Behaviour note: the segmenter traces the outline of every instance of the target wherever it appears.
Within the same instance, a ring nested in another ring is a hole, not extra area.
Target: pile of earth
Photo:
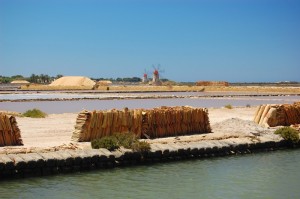
[[[275,128],[269,128],[263,127],[255,123],[254,121],[244,120],[237,118],[231,118],[218,123],[212,125],[212,129],[213,133],[218,134],[228,135],[240,137],[250,137],[254,136],[263,137],[268,137],[277,140],[280,138],[279,136],[274,134],[275,130],[279,127]]]
[[[57,86],[80,87],[93,87],[95,84],[95,82],[89,78],[88,77],[80,76],[65,76],[56,80],[49,85],[52,86]]]

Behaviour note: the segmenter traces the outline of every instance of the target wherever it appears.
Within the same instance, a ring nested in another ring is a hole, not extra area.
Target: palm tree
[[[38,75],[33,74],[29,77],[29,81],[32,83],[38,83],[38,79],[39,79]]]

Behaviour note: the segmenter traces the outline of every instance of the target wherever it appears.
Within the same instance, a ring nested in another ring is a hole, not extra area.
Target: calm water
[[[4,110],[20,112],[24,112],[29,109],[37,108],[49,114],[56,113],[70,113],[78,112],[84,109],[89,110],[104,110],[116,108],[117,109],[121,109],[125,107],[132,108],[152,108],[162,106],[184,106],[186,105],[196,107],[217,107],[215,108],[226,106],[224,105],[230,104],[234,106],[247,106],[245,105],[256,106],[262,104],[275,104],[292,103],[296,101],[300,101],[300,96],[291,98],[284,96],[280,97],[252,97],[250,98],[246,97],[224,98],[194,98],[173,99],[175,98],[167,99],[148,99],[112,100],[91,100],[69,101],[48,101],[26,102],[0,102],[0,110]]]
[[[62,99],[62,98],[66,99],[79,98],[103,98],[112,97],[116,98],[121,97],[143,97],[164,96],[166,97],[171,96],[218,96],[243,95],[258,94],[259,96],[259,93],[249,92],[160,92],[146,93],[148,92],[142,93],[133,93],[135,92],[129,93],[90,93],[88,92],[74,93],[52,92],[44,91],[41,91],[37,92],[25,92],[5,93],[1,93],[0,91],[0,99],[4,100],[27,99],[53,99],[57,98]]]
[[[199,160],[186,161],[182,162],[162,163],[152,165],[132,167],[73,174],[39,178],[23,179],[0,182],[0,194],[1,198],[115,198],[159,198],[164,199],[175,198],[211,198],[215,199],[220,198],[228,198],[232,199],[237,198],[270,198],[274,199],[291,198],[300,198],[300,192],[299,186],[300,182],[300,174],[299,170],[300,160],[300,150],[295,150],[291,151],[287,150],[260,154]]]
[[[72,98],[82,98],[78,101],[44,101],[22,102],[0,102],[0,110],[14,111],[19,112],[24,112],[29,109],[37,108],[49,114],[54,113],[59,113],[78,112],[84,109],[89,110],[103,110],[116,108],[117,109],[121,109],[125,107],[132,108],[152,108],[162,106],[184,106],[186,105],[196,107],[222,107],[228,104],[235,106],[247,106],[245,105],[256,106],[262,104],[277,104],[292,103],[296,101],[300,101],[300,96],[255,96],[249,97],[243,96],[239,96],[231,92],[180,92],[176,93],[172,92],[166,93],[124,93],[120,94],[116,93],[97,93],[93,94],[87,93],[44,93],[0,94],[0,99],[44,99],[63,98],[67,99]],[[100,98],[113,97],[118,98],[122,96],[131,97],[136,97],[141,96],[145,97],[150,96],[157,96],[155,95],[174,96],[189,96],[186,98],[152,99],[123,99],[101,100],[95,99],[89,100],[83,99],[84,97],[93,98]],[[219,96],[222,95],[225,97],[210,97],[213,96]],[[244,94],[243,92],[238,94]]]

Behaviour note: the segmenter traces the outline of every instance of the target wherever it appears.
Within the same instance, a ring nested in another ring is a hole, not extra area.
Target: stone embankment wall
[[[279,105],[273,104],[263,105],[259,106],[255,113],[254,120],[256,123],[266,127],[283,126],[287,126],[291,125],[300,124],[300,102],[296,102],[293,104],[287,104]]]
[[[196,86],[229,86],[229,83],[224,81],[198,81],[197,83],[196,81]]]
[[[0,112],[0,146],[8,146],[19,145],[23,145],[23,143],[21,137],[20,131],[17,124],[16,120],[14,116],[9,116],[5,114]]]
[[[151,144],[151,150],[147,152],[135,152],[128,149],[124,149],[111,152],[106,149],[72,150],[65,150],[42,153],[10,154],[0,154],[0,181],[4,179],[17,177],[18,178],[37,176],[53,175],[61,173],[66,173],[97,169],[102,169],[111,168],[119,166],[126,166],[168,161],[175,161],[187,159],[208,158],[213,157],[235,155],[284,149],[290,146],[286,141],[274,141],[268,140],[256,142],[243,139],[227,139],[225,140],[217,140],[194,142],[189,143]],[[297,144],[295,147],[300,148]]]
[[[126,108],[123,110],[95,111],[84,111],[79,114],[76,121],[75,130],[72,137],[72,141],[89,141],[106,136],[112,135],[113,133],[132,132],[139,138],[155,138],[171,136],[178,136],[182,135],[208,133],[211,132],[211,129],[208,116],[208,110],[204,108],[195,108],[184,106],[186,107],[161,107],[148,110],[144,109],[138,109],[130,110]]]

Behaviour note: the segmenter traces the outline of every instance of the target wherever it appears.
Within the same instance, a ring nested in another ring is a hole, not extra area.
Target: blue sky
[[[0,75],[7,76],[19,74],[29,76],[33,73],[54,75],[58,74],[69,75],[82,75],[92,77],[130,77],[137,76],[142,77],[145,68],[151,72],[153,64],[160,64],[164,70],[163,77],[178,81],[219,80],[234,82],[272,82],[289,80],[294,81],[300,81],[300,1],[295,0],[159,0],[62,0],[0,0]]]

